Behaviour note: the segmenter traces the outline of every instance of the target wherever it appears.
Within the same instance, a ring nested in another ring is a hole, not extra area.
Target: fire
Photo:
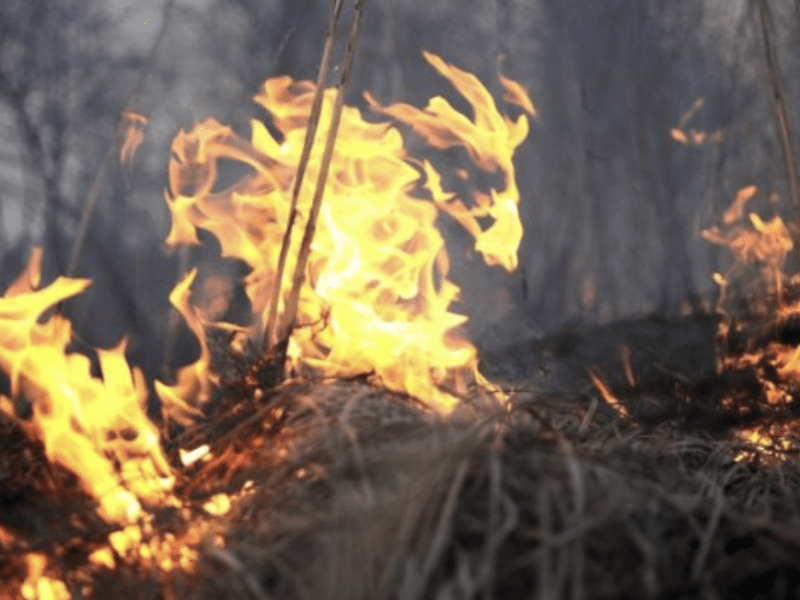
[[[119,146],[119,158],[121,163],[130,169],[134,160],[135,156],[145,139],[145,129],[149,122],[149,118],[132,110],[124,110],[120,116],[120,120],[118,128]]]
[[[423,111],[404,104],[382,106],[368,96],[373,109],[411,127],[435,149],[462,147],[479,169],[497,175],[498,187],[465,199],[445,190],[441,177],[429,161],[417,162],[405,153],[401,132],[392,124],[367,122],[356,108],[345,108],[321,215],[301,293],[298,320],[287,353],[295,369],[315,369],[326,375],[374,373],[385,386],[408,393],[447,413],[470,384],[490,385],[478,372],[476,348],[457,331],[467,318],[449,311],[460,290],[447,278],[448,256],[436,223],[440,210],[450,215],[475,237],[475,248],[489,263],[513,270],[522,233],[518,211],[519,196],[512,157],[529,132],[525,113],[514,119],[501,115],[493,99],[477,78],[428,53],[424,58],[466,98],[475,113],[472,119],[457,112],[443,97],[434,98]],[[96,359],[71,350],[72,326],[54,307],[89,287],[89,280],[61,278],[40,289],[41,250],[35,249],[27,267],[0,300],[0,368],[9,374],[13,399],[0,396],[0,411],[19,421],[32,438],[40,440],[49,459],[76,474],[85,491],[97,499],[103,518],[128,526],[116,534],[114,543],[121,547],[136,543],[143,505],[180,504],[172,494],[174,474],[161,449],[159,431],[147,416],[148,391],[142,371],[126,363],[124,340],[114,348],[96,350]],[[215,120],[206,120],[189,133],[181,132],[174,141],[166,198],[174,220],[167,245],[196,244],[198,228],[217,236],[224,256],[243,260],[252,270],[243,283],[255,316],[249,335],[262,335],[279,251],[288,219],[290,193],[306,131],[314,84],[278,77],[267,81],[255,99],[271,114],[273,129],[255,121],[249,143]],[[210,297],[201,307],[192,305],[193,270],[175,288],[169,298],[200,342],[200,359],[178,371],[175,384],[154,383],[168,419],[191,423],[217,383],[205,334],[207,327],[222,327],[241,334],[245,328],[213,321],[227,299]],[[215,190],[218,162],[229,158],[249,165],[254,172],[226,191]],[[505,100],[533,116],[536,111],[520,84],[501,77]],[[318,140],[324,139],[335,90],[325,90]],[[320,166],[320,144],[314,145],[306,181],[313,182]],[[209,457],[207,448],[179,454],[186,464]],[[301,189],[300,214],[308,210],[309,183]],[[211,285],[207,295],[229,293],[226,285]],[[224,499],[215,499],[208,510],[227,511]],[[18,418],[23,403],[30,403],[30,418]],[[281,289],[279,310],[285,310],[286,291]]]
[[[754,373],[760,388],[761,404],[757,409],[767,416],[778,410],[785,409],[795,402],[794,392],[800,382],[800,346],[778,335],[779,329],[800,318],[800,299],[791,300],[790,288],[797,286],[796,278],[786,277],[785,264],[795,245],[788,228],[779,215],[765,220],[755,212],[749,212],[745,221],[746,205],[758,195],[756,186],[746,186],[737,193],[731,206],[723,215],[724,230],[716,226],[702,232],[707,240],[730,249],[735,264],[727,275],[716,273],[713,278],[720,288],[719,311],[723,318],[720,323],[718,337],[722,345],[718,358],[718,370],[747,371]],[[778,457],[797,447],[790,441],[798,429],[792,422],[772,422],[744,428],[736,433],[738,440],[747,446],[759,449],[766,455]],[[722,401],[725,407],[743,416],[752,415],[757,399],[748,398],[746,403],[729,396]],[[752,452],[742,451],[737,456],[738,461],[753,456]],[[742,294],[746,295],[747,307],[736,306]]]
[[[514,270],[522,236],[513,155],[528,133],[528,116],[536,116],[533,105],[521,85],[501,76],[504,101],[522,110],[516,120],[502,115],[480,80],[431,54],[424,58],[464,96],[474,112],[472,119],[457,112],[444,98],[436,97],[422,110],[403,104],[384,106],[367,96],[372,109],[410,128],[435,149],[462,148],[480,170],[489,174],[496,186],[465,198],[447,190],[446,179],[426,160],[418,161],[407,155],[400,130],[392,124],[366,121],[357,108],[344,108],[319,221],[308,262],[287,356],[293,370],[328,375],[373,374],[384,386],[413,395],[446,414],[475,383],[503,397],[477,370],[477,350],[458,330],[467,318],[450,311],[460,289],[447,278],[449,263],[444,241],[435,224],[444,211],[474,236],[476,251],[490,264]],[[91,281],[62,277],[41,288],[41,249],[34,249],[27,267],[0,299],[0,368],[9,375],[12,398],[0,396],[0,411],[18,422],[32,439],[41,441],[48,459],[74,473],[83,489],[97,501],[100,516],[119,527],[89,557],[90,563],[112,569],[120,558],[166,570],[194,568],[203,530],[190,528],[183,538],[153,535],[150,507],[183,505],[173,492],[176,474],[162,450],[159,430],[147,415],[148,391],[143,372],[126,361],[124,339],[115,348],[94,350],[88,355],[72,351],[73,326],[60,312],[61,302],[85,291]],[[249,328],[216,321],[226,309],[231,287],[221,280],[207,281],[200,301],[192,291],[198,271],[190,271],[174,288],[169,299],[200,343],[200,358],[178,371],[174,383],[153,382],[167,420],[187,424],[196,419],[218,383],[205,331],[213,327],[260,340],[268,317],[280,248],[289,220],[290,201],[315,90],[313,84],[281,76],[267,81],[255,99],[272,117],[271,128],[254,120],[249,142],[211,118],[174,138],[166,199],[173,218],[167,246],[198,244],[199,228],[218,238],[223,256],[244,261],[251,269],[243,283],[255,317]],[[336,90],[325,90],[319,127],[299,199],[300,225],[304,225],[318,172]],[[45,576],[46,558],[33,553],[28,556],[28,576],[22,591],[24,597],[67,597],[65,584]],[[121,145],[121,160],[129,163],[140,144],[147,118],[132,112],[124,116],[130,126]],[[225,191],[216,189],[219,160],[234,160],[249,166],[253,172]],[[201,505],[207,515],[219,516],[231,511],[233,495],[215,494]],[[208,444],[176,452],[185,468],[212,457]],[[277,310],[285,318],[289,290],[279,289]],[[289,250],[288,272],[297,262],[298,241]]]
[[[406,154],[400,130],[390,124],[367,122],[357,108],[344,108],[321,214],[301,292],[296,326],[287,352],[295,369],[311,368],[330,376],[371,372],[388,388],[409,393],[448,413],[471,382],[488,385],[478,371],[476,348],[457,331],[467,318],[449,311],[460,289],[447,279],[448,256],[436,222],[441,210],[454,217],[475,239],[475,248],[489,264],[515,269],[522,232],[512,154],[527,136],[529,126],[525,113],[514,120],[500,114],[493,99],[477,78],[426,52],[425,58],[472,105],[473,120],[458,112],[442,97],[434,98],[423,111],[404,104],[382,106],[367,94],[371,108],[409,126],[435,149],[462,147],[480,170],[500,175],[503,185],[465,200],[444,189],[441,176],[428,161],[417,162]],[[223,256],[242,260],[252,269],[243,284],[256,318],[249,335],[258,340],[263,332],[276,279],[276,264],[289,217],[291,191],[306,133],[314,90],[312,82],[297,82],[286,76],[269,79],[255,99],[271,115],[273,130],[254,120],[250,142],[211,118],[175,138],[169,171],[170,183],[166,197],[173,219],[167,245],[198,244],[197,229],[207,230],[219,240]],[[308,214],[336,91],[330,88],[324,94],[323,109],[299,203],[300,221]],[[215,190],[219,160],[234,160],[250,166],[252,173],[227,190]],[[533,115],[533,105],[519,84],[502,78],[506,100]],[[292,240],[287,269],[294,270],[299,242]],[[285,312],[288,290],[280,290],[278,312]],[[193,398],[184,385],[172,397]]]
[[[124,354],[125,342],[110,350],[97,350],[102,379],[91,375],[91,360],[84,355],[67,352],[72,339],[71,324],[56,312],[40,324],[39,318],[60,302],[83,291],[90,283],[86,280],[61,278],[39,291],[41,250],[33,252],[27,268],[0,299],[0,365],[10,376],[12,393],[16,396],[22,395],[31,403],[32,419],[21,422],[33,438],[41,440],[50,459],[75,473],[88,493],[98,499],[101,514],[110,521],[131,522],[140,515],[140,501],[163,503],[172,484],[171,470],[161,450],[158,430],[145,414],[147,391],[142,371],[128,367]],[[0,410],[14,418],[15,404],[8,398],[0,397]]]

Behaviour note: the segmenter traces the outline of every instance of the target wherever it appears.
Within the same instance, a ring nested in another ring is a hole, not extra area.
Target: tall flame
[[[298,322],[287,350],[293,365],[329,374],[374,373],[387,387],[411,394],[449,412],[470,383],[489,385],[477,370],[477,350],[456,330],[467,318],[450,311],[460,289],[447,279],[448,256],[436,223],[440,210],[450,214],[474,236],[476,250],[491,264],[513,270],[522,233],[517,206],[519,201],[512,156],[529,131],[527,117],[505,118],[478,79],[427,53],[425,57],[472,105],[474,119],[461,115],[442,98],[434,98],[424,111],[402,104],[385,107],[369,98],[374,109],[412,127],[435,148],[463,147],[478,167],[503,179],[498,188],[464,199],[444,189],[442,179],[429,162],[416,162],[405,154],[401,133],[390,124],[366,122],[356,108],[345,108],[319,222],[300,295]],[[142,505],[180,504],[171,492],[175,479],[160,445],[158,428],[147,418],[148,392],[142,371],[126,363],[124,340],[112,349],[94,351],[95,359],[69,349],[74,337],[71,324],[53,307],[88,288],[89,280],[62,278],[40,288],[42,250],[34,249],[27,267],[0,299],[0,368],[9,375],[13,399],[0,395],[0,411],[18,421],[32,438],[40,440],[49,459],[74,473],[85,490],[97,499],[102,517],[127,526],[109,539],[121,555],[139,542]],[[198,244],[198,228],[210,232],[219,240],[223,256],[243,260],[251,269],[243,284],[256,316],[248,334],[262,335],[279,252],[288,220],[289,202],[315,90],[312,83],[280,77],[268,80],[256,99],[272,116],[273,129],[254,121],[249,142],[211,118],[175,138],[166,200],[174,218],[167,245]],[[178,372],[175,384],[154,383],[170,420],[191,422],[216,385],[205,330],[210,326],[242,331],[241,327],[213,321],[223,299],[207,298],[206,306],[192,304],[193,270],[175,288],[169,298],[200,342],[200,358]],[[250,166],[253,172],[226,191],[216,190],[219,160],[234,160]],[[322,143],[316,143],[298,203],[303,224],[319,169]],[[504,98],[533,116],[534,107],[520,85],[503,77]],[[326,89],[317,142],[325,139],[335,91]],[[289,249],[288,270],[293,270],[298,247]],[[281,290],[279,310],[284,311],[288,290]],[[94,557],[105,564],[112,560],[102,551]],[[207,510],[224,511],[224,501]],[[207,286],[210,294],[226,286]],[[30,570],[41,575],[38,562]]]
[[[447,276],[449,262],[443,239],[435,224],[440,209],[450,214],[475,237],[475,246],[489,264],[515,269],[522,232],[518,211],[519,198],[512,157],[529,131],[525,114],[513,120],[500,114],[490,94],[475,76],[449,65],[432,53],[424,56],[466,98],[475,113],[472,120],[456,111],[443,97],[434,98],[424,111],[404,104],[383,107],[367,95],[371,107],[415,129],[433,148],[463,147],[480,170],[502,175],[504,187],[486,194],[475,191],[470,209],[466,201],[443,189],[440,176],[426,160],[419,169],[406,154],[400,132],[390,124],[366,122],[356,107],[344,109],[320,218],[301,292],[297,327],[290,341],[289,355],[296,366],[310,366],[330,375],[374,372],[387,387],[419,397],[446,412],[452,409],[468,382],[486,383],[477,371],[476,348],[456,331],[467,318],[449,311],[460,290]],[[261,122],[253,121],[249,143],[211,118],[174,139],[167,202],[174,218],[167,245],[198,244],[197,229],[209,231],[218,239],[223,256],[242,260],[252,269],[243,284],[256,318],[251,334],[259,335],[264,325],[279,252],[287,224],[292,185],[302,149],[315,86],[283,76],[268,80],[255,99],[271,116],[275,133]],[[323,113],[299,201],[301,227],[308,212],[336,91],[329,89],[324,92]],[[250,166],[253,173],[225,191],[215,190],[219,160],[234,160]],[[505,78],[501,80],[507,100],[533,115],[533,105],[520,85]],[[289,250],[288,271],[294,270],[299,240]],[[278,310],[283,312],[288,290],[281,290]],[[173,395],[192,394],[179,385]],[[485,229],[479,220],[490,221]]]

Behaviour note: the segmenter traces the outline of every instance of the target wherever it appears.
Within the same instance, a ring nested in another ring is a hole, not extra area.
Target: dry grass
[[[260,482],[219,526],[228,541],[224,549],[206,546],[197,576],[172,589],[175,598],[556,598],[681,597],[736,598],[744,583],[754,584],[768,596],[793,589],[800,580],[796,559],[800,550],[800,519],[797,488],[800,472],[791,462],[772,466],[735,463],[733,443],[685,430],[675,421],[649,428],[628,428],[603,408],[588,416],[586,398],[515,397],[510,411],[488,406],[467,408],[446,422],[425,414],[406,400],[355,382],[285,391],[292,399],[284,408],[289,416],[272,442],[288,449],[277,464],[268,443],[261,459],[255,451],[231,480],[258,477]]]
[[[194,572],[165,571],[128,560],[112,570],[88,564],[86,556],[102,544],[109,530],[86,513],[88,502],[57,477],[36,458],[24,470],[10,468],[36,448],[12,435],[3,438],[0,525],[15,535],[14,544],[0,546],[0,568],[9,589],[19,589],[24,553],[35,548],[51,556],[54,574],[67,582],[77,599],[88,588],[94,598],[286,599],[369,598],[427,599],[494,598],[750,598],[754,587],[765,597],[795,597],[800,578],[800,469],[793,460],[777,464],[735,462],[736,445],[726,439],[725,427],[697,427],[699,413],[709,420],[720,415],[703,411],[704,391],[734,384],[721,378],[682,388],[679,393],[631,390],[624,399],[635,415],[636,402],[658,401],[685,407],[642,425],[623,423],[590,392],[569,395],[517,392],[508,408],[474,400],[447,421],[429,413],[417,402],[356,381],[288,383],[272,391],[230,388],[207,421],[173,439],[168,449],[174,457],[179,441],[189,447],[210,442],[215,459],[184,470],[176,491],[192,511],[156,510],[152,535],[181,538],[202,525],[203,534],[191,543],[200,553]],[[236,495],[232,511],[215,518],[195,508],[219,491]],[[30,487],[7,494],[14,480]],[[53,516],[40,515],[46,503]]]

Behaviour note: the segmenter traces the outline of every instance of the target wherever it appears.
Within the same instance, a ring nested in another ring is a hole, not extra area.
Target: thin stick
[[[73,277],[77,270],[78,263],[83,246],[87,237],[91,217],[95,210],[105,183],[106,176],[111,167],[115,154],[116,142],[112,142],[109,146],[107,150],[101,167],[95,178],[86,201],[83,207],[76,237],[71,250],[67,267],[65,273],[66,277]],[[118,122],[115,130],[120,126]]]
[[[800,217],[800,178],[798,174],[797,158],[793,139],[785,96],[781,84],[777,54],[775,49],[774,40],[775,36],[774,25],[767,0],[758,0],[759,11],[763,37],[764,41],[766,62],[775,105],[776,124],[784,159],[791,203],[798,217]]]
[[[347,42],[341,81],[338,87],[330,125],[322,158],[314,196],[305,229],[293,277],[291,290],[286,306],[286,310],[280,327],[276,327],[276,335],[279,345],[284,345],[288,339],[294,326],[296,309],[299,301],[300,288],[304,280],[305,272],[320,210],[344,104],[345,95],[351,76],[353,61],[356,49],[361,20],[363,0],[355,0],[353,18]]]
[[[305,174],[318,127],[324,95],[326,81],[332,56],[343,0],[334,0],[329,26],[322,57],[318,73],[317,82],[300,160],[292,191],[292,196],[289,216],[285,233],[283,239],[270,301],[267,321],[265,325],[263,345],[264,352],[276,346],[278,339],[276,335],[277,319],[277,313],[284,272],[294,226],[298,214],[297,205]]]
[[[259,582],[252,572],[246,568],[238,558],[231,552],[222,548],[210,547],[210,554],[211,557],[229,568],[241,577],[241,581],[252,597],[258,600],[269,600],[270,596],[268,596]]]
[[[91,218],[99,202],[106,176],[112,165],[117,145],[117,136],[123,121],[123,115],[129,110],[133,109],[142,90],[165,38],[174,0],[167,0],[164,6],[162,24],[139,75],[138,81],[126,100],[124,110],[120,111],[115,127],[114,141],[110,144],[101,167],[95,178],[88,197],[83,207],[76,237],[71,250],[68,265],[65,272],[66,277],[72,277],[76,273],[81,252],[87,237]]]
[[[439,522],[428,550],[420,575],[417,589],[420,597],[424,593],[429,580],[440,561],[451,535],[453,524],[453,516],[456,510],[461,490],[467,474],[469,465],[469,456],[461,460],[449,489],[439,518]]]

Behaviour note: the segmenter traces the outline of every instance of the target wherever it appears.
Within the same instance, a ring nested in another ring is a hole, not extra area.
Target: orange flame
[[[156,380],[154,386],[164,405],[164,412],[171,419],[185,424],[202,414],[196,406],[204,404],[210,397],[211,391],[218,379],[211,369],[211,355],[205,334],[205,324],[198,312],[190,304],[190,289],[197,273],[195,269],[186,275],[183,280],[176,285],[169,297],[171,303],[185,319],[189,328],[199,341],[201,349],[200,357],[193,363],[182,368],[177,375],[177,382],[172,386]]]
[[[589,367],[588,374],[593,384],[598,391],[601,397],[606,403],[617,415],[621,420],[626,422],[630,420],[630,415],[627,408],[617,397],[603,379],[597,370]]]
[[[57,313],[40,323],[39,318],[56,304],[85,290],[89,284],[87,280],[60,278],[44,289],[37,290],[40,279],[41,250],[35,249],[26,269],[0,300],[0,366],[10,375],[12,391],[15,396],[21,393],[30,401],[33,415],[31,420],[21,422],[31,437],[41,440],[50,459],[75,473],[86,490],[99,500],[101,515],[111,521],[130,522],[140,515],[140,501],[162,502],[172,484],[169,466],[160,448],[158,431],[145,414],[147,391],[142,371],[129,368],[124,356],[125,342],[110,350],[97,350],[102,379],[91,376],[91,362],[86,356],[66,351],[72,337],[71,324]],[[0,396],[0,410],[12,417],[16,414],[11,399]]]
[[[120,162],[129,169],[132,168],[134,159],[137,152],[144,141],[145,137],[145,128],[149,122],[149,118],[132,110],[125,110],[121,113],[118,129]]]
[[[739,189],[730,207],[723,213],[723,222],[727,230],[713,227],[702,232],[704,238],[730,250],[735,262],[728,275],[715,273],[713,277],[720,289],[719,311],[723,317],[719,326],[718,339],[725,341],[732,335],[741,335],[739,319],[756,319],[761,329],[766,325],[777,330],[781,325],[800,316],[800,301],[786,302],[784,291],[788,280],[784,271],[786,260],[796,246],[781,216],[776,216],[766,221],[756,213],[749,213],[747,222],[743,224],[746,204],[755,198],[758,191],[754,185]],[[746,350],[722,354],[718,359],[718,369],[752,369],[758,379],[766,410],[784,407],[795,401],[789,388],[795,388],[800,381],[800,347],[774,339],[759,345],[752,339],[746,339]],[[745,428],[735,434],[738,440],[759,450],[761,454],[776,458],[794,446],[788,441],[797,427],[792,423],[777,422]],[[740,283],[742,278],[750,296],[748,310],[753,314],[741,316],[735,313],[730,302],[735,300],[730,290],[732,284]],[[737,405],[733,398],[724,398],[723,405],[746,415],[748,408]],[[742,451],[736,454],[737,461],[755,457],[754,452]],[[749,266],[756,268],[756,276],[752,277],[744,269]]]
[[[487,384],[478,372],[476,349],[455,329],[467,319],[448,310],[460,291],[447,277],[448,258],[442,237],[435,225],[439,208],[449,213],[475,237],[475,246],[488,263],[514,269],[522,233],[517,206],[519,201],[512,156],[529,131],[524,114],[515,121],[500,115],[492,97],[476,77],[449,65],[431,53],[424,56],[470,102],[475,114],[473,121],[453,109],[443,98],[434,98],[424,111],[402,104],[384,107],[367,95],[368,102],[375,109],[413,127],[434,148],[464,147],[479,169],[504,176],[504,188],[473,196],[474,208],[442,188],[440,175],[426,161],[419,170],[405,153],[400,132],[389,124],[365,122],[357,108],[344,109],[322,210],[300,298],[298,324],[289,343],[289,355],[296,367],[309,366],[329,375],[373,372],[387,387],[414,395],[447,412],[470,381]],[[242,259],[252,270],[243,282],[257,320],[250,333],[259,335],[264,325],[279,252],[288,219],[290,192],[303,145],[314,89],[314,84],[280,76],[267,81],[255,100],[270,113],[277,136],[261,122],[253,121],[251,142],[244,141],[230,129],[210,119],[174,139],[167,202],[174,218],[167,245],[198,244],[197,229],[206,229],[219,240],[223,256]],[[317,174],[335,91],[325,90],[320,125],[299,202],[300,220],[305,221]],[[230,189],[215,191],[218,161],[229,158],[249,165],[253,172]],[[534,107],[519,84],[504,79],[507,100],[531,113]],[[287,270],[293,271],[299,240],[290,249]],[[288,291],[282,289],[278,309],[283,312]],[[419,198],[425,188],[435,202]],[[478,219],[491,221],[485,230]],[[455,393],[442,390],[451,385]]]
[[[694,115],[702,109],[705,103],[703,98],[697,98],[693,104],[681,117],[679,125],[671,128],[670,133],[673,140],[685,146],[700,146],[708,144],[718,144],[722,142],[723,134],[721,130],[719,130],[709,133],[692,128],[687,131],[685,128]]]

